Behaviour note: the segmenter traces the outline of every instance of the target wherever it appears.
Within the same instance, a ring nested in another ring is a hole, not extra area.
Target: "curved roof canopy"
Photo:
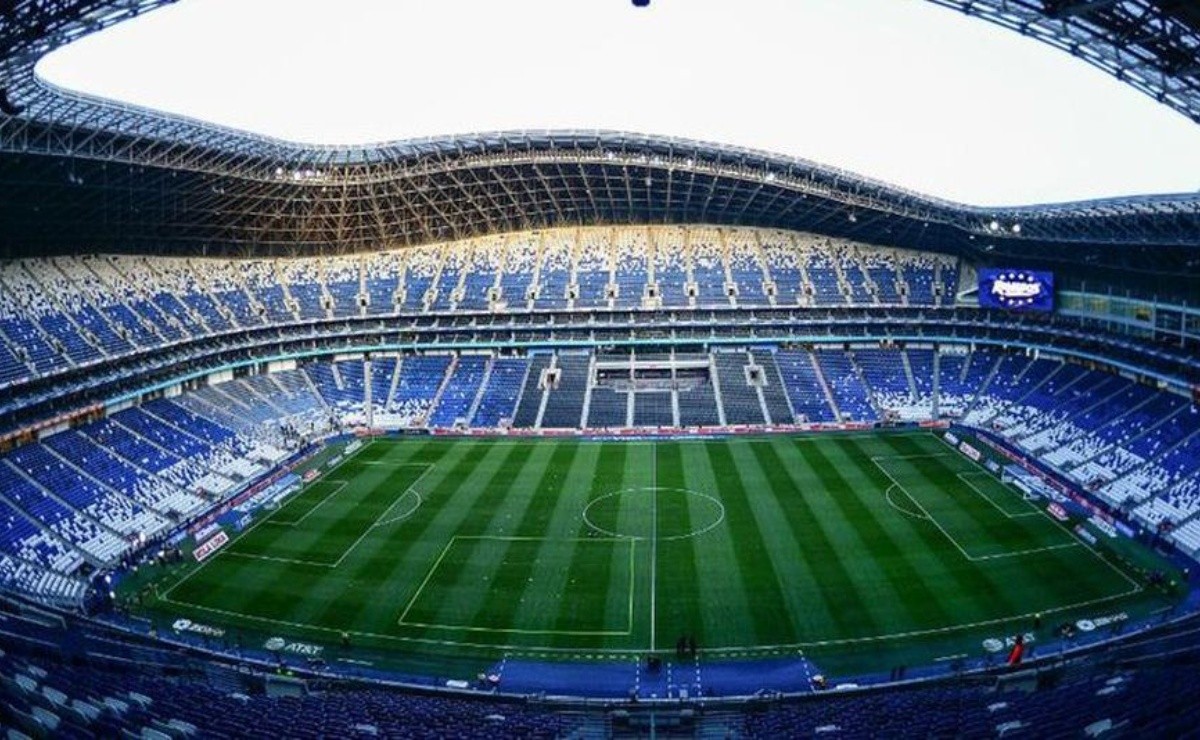
[[[419,243],[496,231],[575,223],[706,222],[787,227],[892,244],[941,250],[985,258],[1080,264],[1182,277],[1200,275],[1200,195],[1157,196],[1002,209],[972,207],[930,197],[815,163],[751,150],[669,138],[596,131],[512,132],[405,141],[369,147],[315,147],[298,145],[52,89],[36,80],[32,68],[47,51],[170,1],[166,0],[22,0],[0,26],[0,216],[7,227],[0,236],[0,252],[8,255],[98,249],[238,253],[335,252]],[[1082,54],[1085,48],[1137,48],[1139,74],[1124,67],[1113,72],[1157,98],[1200,121],[1199,71],[1180,62],[1180,53],[1197,39],[1191,4],[1144,0],[1059,2],[976,0],[958,3],[935,0],[1013,27],[1100,63],[1101,56]],[[1110,28],[1106,13],[1136,7],[1145,24]]]
[[[34,72],[52,87],[202,120],[306,147],[365,149],[384,141],[527,129],[632,131],[738,145],[828,163],[923,193],[964,203],[1000,206],[1187,191],[1200,189],[1200,128],[1174,111],[1047,46],[933,4],[890,0],[654,0],[647,9],[632,8],[628,0],[437,0],[253,0],[190,0],[85,37],[40,58]]]
[[[1200,123],[1200,5],[1190,0],[929,0],[1037,39],[1087,62],[1181,113],[1196,123]]]

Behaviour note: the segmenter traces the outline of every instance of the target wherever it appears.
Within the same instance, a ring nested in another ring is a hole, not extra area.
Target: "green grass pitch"
[[[503,654],[557,658],[624,659],[654,650],[672,652],[679,634],[693,634],[708,660],[802,653],[838,669],[875,668],[979,652],[981,640],[1030,629],[1035,612],[1048,624],[1123,611],[1140,613],[1166,604],[1166,597],[1085,545],[1067,528],[928,432],[795,437],[781,436],[689,441],[590,441],[574,439],[382,439],[371,442],[254,524],[209,560],[168,574],[144,609],[153,615],[201,620],[254,636],[277,635],[333,646],[348,632],[355,648],[428,660],[492,660]]]

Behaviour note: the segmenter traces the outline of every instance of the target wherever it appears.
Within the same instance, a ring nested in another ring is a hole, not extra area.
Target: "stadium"
[[[19,0],[0,20],[0,723],[11,737],[383,737],[1190,736],[1200,725],[1200,580],[1200,191],[1018,206],[972,206],[782,153],[651,133],[563,129],[435,136],[367,146],[304,145],[65,89],[34,72],[47,54],[172,4],[161,0]],[[1200,124],[1200,14],[1191,3],[1159,0],[933,0],[937,11],[1074,56],[1190,122]]]

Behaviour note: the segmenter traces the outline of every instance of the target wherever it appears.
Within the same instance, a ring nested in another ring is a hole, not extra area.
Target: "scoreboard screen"
[[[984,268],[979,271],[978,293],[980,306],[984,308],[997,308],[1013,310],[1052,311],[1054,307],[1054,277],[1052,272],[1010,268]]]

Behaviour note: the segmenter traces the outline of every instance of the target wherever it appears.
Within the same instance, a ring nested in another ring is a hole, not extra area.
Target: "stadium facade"
[[[508,132],[351,148],[306,148],[54,90],[35,78],[32,66],[49,50],[162,3],[20,2],[1,28],[0,100],[0,390],[0,577],[9,596],[5,631],[20,637],[1,660],[10,724],[24,729],[150,727],[172,735],[171,718],[232,735],[244,726],[207,724],[194,705],[211,700],[238,712],[259,712],[262,699],[230,700],[239,690],[325,691],[299,703],[306,733],[359,716],[388,713],[414,728],[457,708],[466,735],[492,723],[510,734],[569,734],[588,704],[531,705],[516,679],[495,697],[470,684],[452,698],[411,694],[446,682],[406,674],[408,694],[385,689],[397,676],[371,673],[369,687],[346,688],[352,667],[281,659],[285,640],[263,652],[215,643],[208,624],[174,622],[169,633],[112,610],[111,580],[182,542],[197,561],[224,546],[238,518],[298,482],[298,470],[329,440],[396,434],[673,437],[930,427],[990,459],[1026,490],[1120,538],[1138,540],[1186,574],[1200,549],[1200,195],[1186,194],[990,209],[942,201],[822,165],[734,147],[619,132]],[[744,734],[782,734],[843,722],[863,733],[876,716],[926,717],[982,735],[1007,722],[1068,732],[1092,721],[1157,721],[1165,733],[1196,713],[1182,698],[1181,669],[1155,668],[1165,655],[1196,659],[1189,594],[1165,610],[1047,648],[1028,671],[1003,671],[973,657],[874,679],[886,689],[816,704],[809,697],[669,695],[671,722],[712,722]],[[1197,18],[1185,3],[956,3],[937,0],[1068,49],[1194,119],[1200,114]],[[1015,682],[1065,682],[992,722],[989,696]],[[602,727],[642,721],[638,704],[609,700]],[[812,695],[810,675],[758,687]],[[265,677],[285,663],[303,680]],[[586,694],[591,674],[567,693]]]

